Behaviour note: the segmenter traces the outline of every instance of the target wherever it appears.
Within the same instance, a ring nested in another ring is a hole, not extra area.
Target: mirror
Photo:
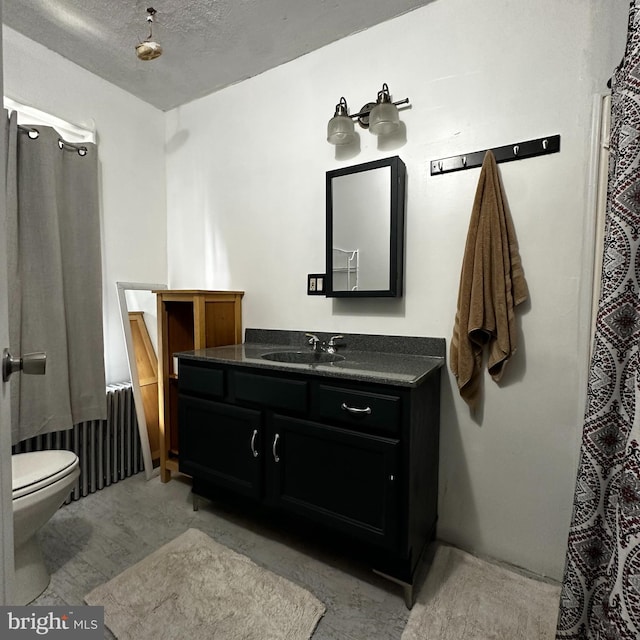
[[[401,297],[403,284],[404,207],[406,168],[401,158],[393,157],[326,172],[327,235],[326,260],[327,283],[326,296],[331,297]]]
[[[159,445],[157,367],[157,304],[156,295],[151,291],[168,288],[163,284],[116,282],[117,290],[126,350],[132,386],[146,478],[149,479],[159,472],[159,466],[154,471],[154,460],[159,464],[160,449]]]

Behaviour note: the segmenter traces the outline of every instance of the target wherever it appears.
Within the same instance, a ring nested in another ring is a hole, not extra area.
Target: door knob
[[[44,375],[46,368],[46,353],[42,352],[38,352],[26,354],[22,357],[13,358],[8,349],[4,348],[2,362],[2,376],[3,382],[6,382],[13,373],[20,371],[28,375]]]

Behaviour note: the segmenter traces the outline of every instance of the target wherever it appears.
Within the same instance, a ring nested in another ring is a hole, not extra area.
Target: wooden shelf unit
[[[173,353],[241,343],[242,341],[242,325],[241,302],[244,292],[238,291],[176,290],[157,290],[158,322],[158,351],[159,355],[158,382],[160,445],[160,475],[162,483],[170,480],[172,471],[178,471],[178,398],[177,373],[174,368]]]

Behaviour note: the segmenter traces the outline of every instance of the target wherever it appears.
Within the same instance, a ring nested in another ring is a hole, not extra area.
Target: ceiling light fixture
[[[376,103],[366,103],[358,113],[349,115],[346,99],[342,96],[336,107],[334,115],[329,121],[327,129],[327,140],[330,144],[339,145],[349,144],[355,140],[356,136],[352,119],[357,119],[361,127],[367,128],[375,135],[388,135],[396,130],[400,123],[397,105],[409,104],[409,97],[392,103],[387,83],[383,83],[382,90],[378,92]]]
[[[153,7],[149,7],[147,10],[148,15],[146,19],[149,25],[149,35],[146,40],[145,40],[136,46],[136,54],[138,58],[145,61],[152,60],[158,57],[162,54],[163,50],[160,44],[153,40],[153,35],[152,28],[156,11]]]

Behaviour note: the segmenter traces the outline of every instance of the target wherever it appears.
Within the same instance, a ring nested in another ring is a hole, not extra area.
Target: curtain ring
[[[64,141],[60,138],[58,138],[58,145],[61,150],[65,149],[66,146],[68,149],[77,151],[78,155],[82,156],[86,156],[88,149],[84,146],[77,146],[73,144]]]
[[[31,127],[22,125],[18,125],[18,130],[22,132],[26,132],[29,138],[32,139],[36,139],[39,137],[40,133],[38,129]]]

